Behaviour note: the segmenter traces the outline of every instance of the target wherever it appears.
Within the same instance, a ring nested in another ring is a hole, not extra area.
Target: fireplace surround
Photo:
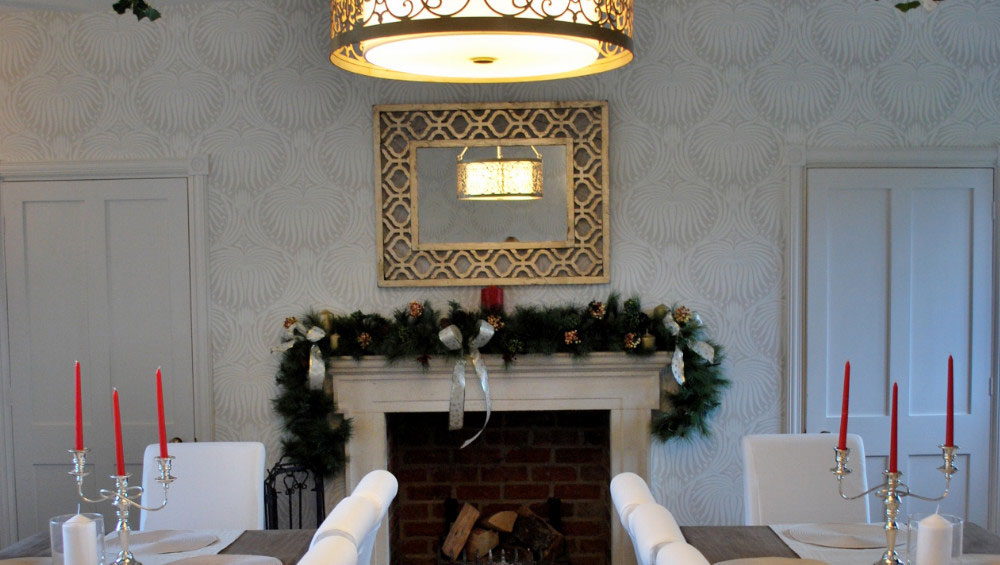
[[[650,438],[650,411],[659,407],[659,371],[669,363],[666,353],[640,357],[626,354],[600,352],[578,359],[566,354],[519,356],[513,365],[505,369],[500,357],[486,356],[493,411],[607,410],[609,414],[610,462],[611,477],[625,471],[635,472],[648,481]],[[447,412],[454,360],[433,359],[425,370],[409,360],[391,364],[381,357],[367,357],[357,361],[347,358],[333,360],[329,367],[338,410],[353,420],[354,432],[346,447],[348,464],[345,478],[349,492],[368,471],[388,468],[386,414],[412,412]],[[635,564],[631,545],[618,520],[612,515],[612,564]],[[476,379],[468,378],[465,412],[485,412],[485,401]],[[376,541],[373,563],[389,563],[388,526],[383,523]]]

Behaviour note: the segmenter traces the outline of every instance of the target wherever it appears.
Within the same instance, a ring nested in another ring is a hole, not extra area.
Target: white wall
[[[685,304],[697,310],[727,351],[726,372],[734,381],[713,424],[714,437],[653,447],[653,488],[683,523],[737,523],[742,513],[738,439],[746,432],[778,432],[782,416],[784,257],[787,203],[785,146],[996,146],[1000,138],[1000,3],[990,0],[946,0],[935,12],[898,13],[889,0],[638,0],[635,62],[617,72],[566,81],[496,86],[427,85],[370,79],[342,72],[327,62],[329,3],[303,0],[258,0],[172,6],[159,21],[138,23],[130,16],[29,12],[0,8],[0,160],[15,161],[182,157],[193,153],[213,156],[209,187],[211,238],[210,271],[218,439],[263,439],[273,457],[279,452],[280,423],[270,409],[277,358],[268,349],[277,342],[282,319],[311,307],[390,312],[411,300],[428,298],[443,308],[450,298],[474,307],[479,289],[380,289],[376,286],[371,105],[385,103],[607,99],[611,103],[611,285],[507,289],[508,304],[601,300],[612,290],[638,295],[649,308],[660,302]]]

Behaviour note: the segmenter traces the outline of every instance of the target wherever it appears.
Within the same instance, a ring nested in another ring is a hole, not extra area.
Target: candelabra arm
[[[859,498],[863,497],[869,494],[873,493],[886,486],[886,484],[884,483],[871,488],[859,494],[855,495],[848,495],[843,492],[843,486],[842,482],[838,476],[838,487],[839,493],[842,498],[846,500],[855,500]]]

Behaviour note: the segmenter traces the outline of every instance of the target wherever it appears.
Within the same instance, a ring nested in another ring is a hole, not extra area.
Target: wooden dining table
[[[799,557],[767,526],[682,526],[681,530],[687,542],[698,549],[710,563],[740,558],[759,557]],[[231,544],[218,553],[224,554],[255,555],[265,555],[277,558],[285,565],[294,565],[308,549],[314,530],[249,530],[244,532]],[[1000,537],[973,523],[967,522],[964,527],[963,553],[1000,554]],[[49,537],[47,531],[29,537],[0,551],[0,558],[50,556]]]

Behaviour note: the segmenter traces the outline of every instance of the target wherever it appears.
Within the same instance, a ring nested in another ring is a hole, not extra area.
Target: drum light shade
[[[485,159],[474,161],[462,161],[465,150],[458,156],[457,171],[457,192],[459,200],[534,200],[542,198],[543,190],[543,172],[541,157],[534,148],[536,158],[504,159],[499,146],[497,148],[497,157],[493,159]]]
[[[598,73],[620,67],[632,60],[633,0],[331,0],[331,63],[346,70],[374,77],[433,82],[512,82],[555,79]]]

